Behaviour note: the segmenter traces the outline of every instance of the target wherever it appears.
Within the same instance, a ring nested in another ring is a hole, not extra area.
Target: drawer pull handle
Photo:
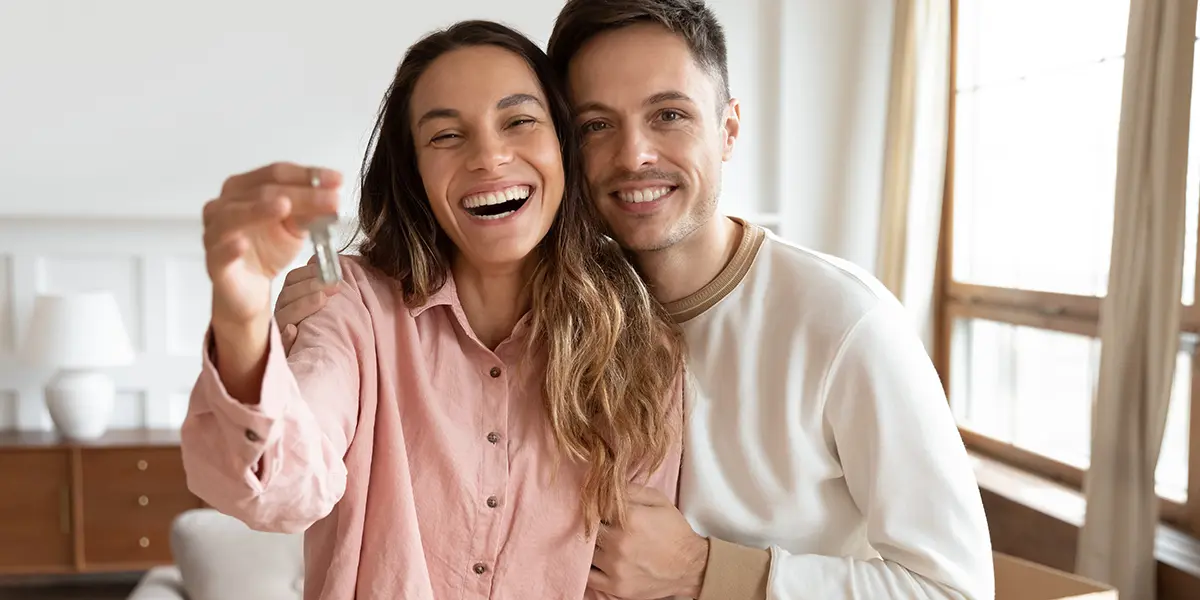
[[[148,468],[148,462],[145,460],[138,460],[137,465],[138,470],[142,471],[146,471]]]
[[[139,505],[144,507],[148,505],[149,503],[149,498],[145,495],[141,495],[138,499],[138,503]]]
[[[139,540],[139,544],[142,548],[146,548],[150,545],[150,541],[149,538],[145,537],[141,537]]]

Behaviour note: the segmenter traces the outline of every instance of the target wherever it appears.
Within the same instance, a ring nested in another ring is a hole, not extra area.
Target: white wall
[[[120,390],[116,426],[170,426],[178,422],[198,366],[198,350],[210,300],[200,247],[198,213],[228,174],[277,160],[322,164],[356,174],[380,99],[405,48],[425,31],[464,18],[490,18],[511,24],[544,45],[561,0],[399,2],[392,0],[348,0],[338,4],[308,0],[209,0],[198,4],[145,0],[1,0],[0,5],[0,428],[49,428],[40,389],[47,375],[20,366],[18,345],[37,293],[103,287],[116,290],[140,355],[136,366],[113,371]],[[733,162],[726,167],[722,204],[727,212],[751,217],[796,241],[873,266],[891,9],[887,0],[712,0],[729,37],[731,86],[743,104],[743,133]],[[343,212],[353,213],[353,189],[348,189]]]

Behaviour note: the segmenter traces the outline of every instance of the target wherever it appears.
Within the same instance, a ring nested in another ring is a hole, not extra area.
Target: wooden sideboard
[[[139,571],[171,562],[169,535],[172,520],[181,512],[204,505],[186,487],[177,431],[149,430],[111,431],[99,439],[87,442],[66,442],[51,432],[0,432],[0,575],[37,575]]]

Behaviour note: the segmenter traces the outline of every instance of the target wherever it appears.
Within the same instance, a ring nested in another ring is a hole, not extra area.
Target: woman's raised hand
[[[214,326],[219,323],[239,327],[270,319],[271,281],[290,265],[301,251],[307,238],[305,225],[319,216],[336,214],[338,206],[338,189],[342,182],[340,173],[327,169],[284,163],[277,163],[227,178],[220,196],[205,205],[203,215],[207,270],[213,285],[212,317]]]

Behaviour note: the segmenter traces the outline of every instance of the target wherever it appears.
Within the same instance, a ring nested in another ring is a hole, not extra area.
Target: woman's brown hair
[[[545,406],[558,447],[570,457],[588,464],[582,499],[588,533],[600,518],[619,523],[625,516],[628,482],[660,465],[672,440],[678,435],[678,413],[670,405],[684,353],[678,330],[619,247],[605,236],[598,213],[586,195],[578,136],[564,92],[558,86],[547,56],[523,35],[503,25],[486,21],[464,21],[423,38],[408,50],[383,101],[363,166],[359,218],[363,239],[358,249],[371,266],[399,280],[407,303],[417,306],[448,281],[453,245],[435,220],[418,171],[409,102],[418,79],[440,55],[459,48],[491,44],[524,58],[542,85],[561,148],[565,177],[562,206],[537,251],[537,264],[531,281],[532,315],[530,342],[546,354],[547,368],[543,391]]]

